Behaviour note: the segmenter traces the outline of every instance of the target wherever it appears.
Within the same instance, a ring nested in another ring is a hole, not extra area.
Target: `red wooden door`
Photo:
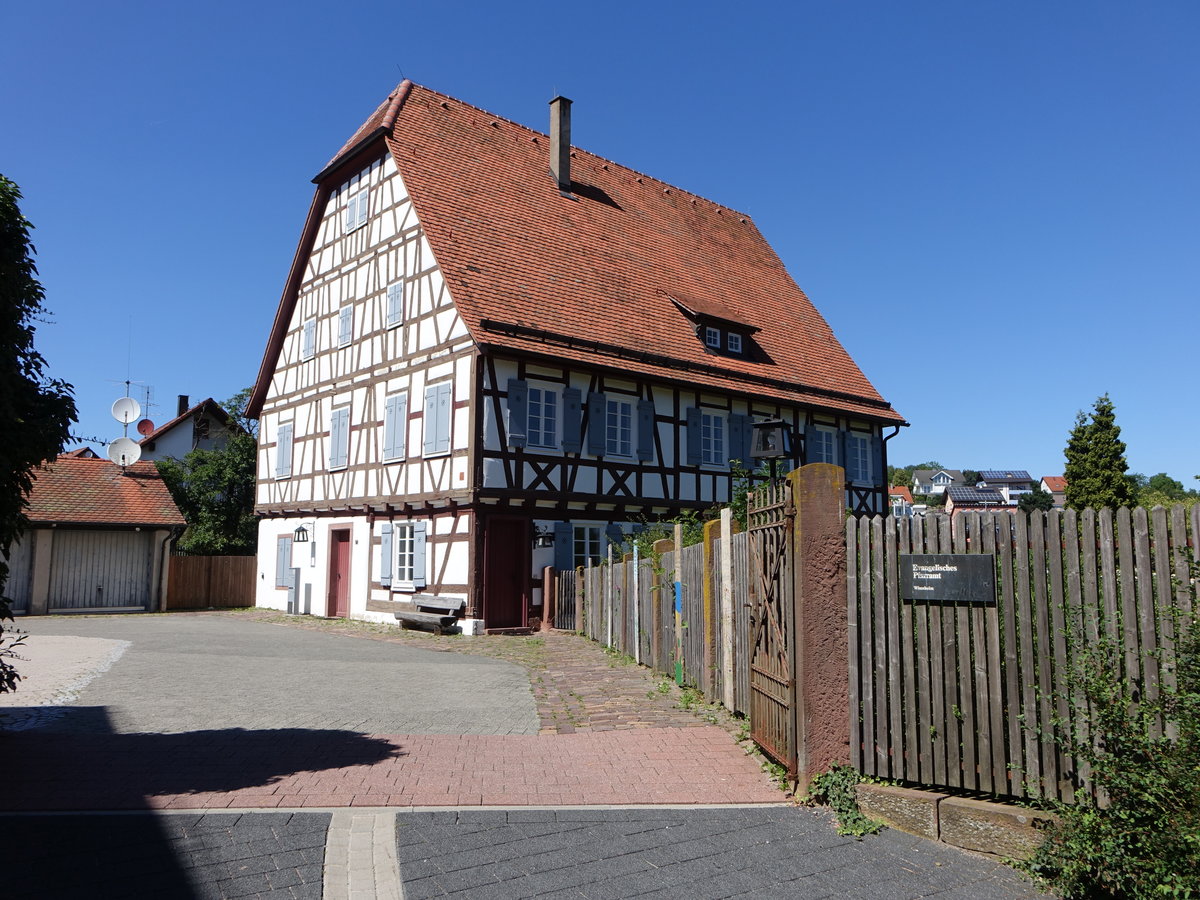
[[[484,615],[486,628],[524,627],[527,623],[526,614],[530,583],[531,550],[528,519],[513,517],[490,517],[486,521],[484,577]]]
[[[330,530],[330,549],[328,593],[327,598],[327,615],[331,617],[347,617],[349,612],[350,567],[350,530]]]

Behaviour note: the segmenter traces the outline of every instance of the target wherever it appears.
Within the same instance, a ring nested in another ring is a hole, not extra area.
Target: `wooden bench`
[[[412,597],[412,603],[416,606],[415,610],[397,610],[394,614],[402,628],[421,627],[432,628],[438,635],[447,633],[447,629],[455,627],[464,610],[465,603],[462,599],[441,597],[425,594],[417,594]]]

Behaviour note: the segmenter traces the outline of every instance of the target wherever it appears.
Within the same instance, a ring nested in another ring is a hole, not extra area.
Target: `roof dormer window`
[[[705,342],[708,347],[719,350],[722,346],[722,337],[720,329],[709,326],[705,328]]]
[[[743,346],[743,339],[741,334],[730,332],[727,336],[727,348],[730,353],[741,355]]]
[[[664,291],[664,293],[691,324],[692,329],[708,353],[753,358],[751,336],[760,329],[746,321],[725,302],[682,297]]]

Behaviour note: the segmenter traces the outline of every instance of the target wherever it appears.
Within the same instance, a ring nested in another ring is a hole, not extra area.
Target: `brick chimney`
[[[550,101],[550,172],[561,192],[569,193],[571,189],[570,156],[571,139],[570,130],[570,110],[572,101],[560,95]]]
[[[177,416],[183,415],[189,408],[189,395],[178,395],[177,400]]]

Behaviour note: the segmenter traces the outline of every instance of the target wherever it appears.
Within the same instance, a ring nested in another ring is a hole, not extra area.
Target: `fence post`
[[[682,591],[681,572],[683,560],[683,548],[682,525],[677,523],[674,526],[674,570],[673,574],[674,624],[675,645],[674,652],[674,676],[677,684],[682,685],[684,678],[684,666],[682,620]]]
[[[844,469],[828,463],[814,463],[793,471],[788,477],[796,510],[794,525],[794,596],[796,644],[793,661],[796,689],[797,782],[799,792],[806,790],[813,777],[837,763],[849,764],[848,670]]]
[[[718,572],[715,556],[717,550],[716,543],[720,533],[721,523],[718,519],[704,523],[702,549],[702,592],[704,628],[703,678],[700,686],[706,698],[715,701],[717,683],[716,674],[717,662],[716,658],[717,626],[717,582]]]
[[[662,592],[667,589],[666,574],[661,564],[661,557],[673,550],[674,544],[670,539],[660,539],[653,544],[653,551],[657,557],[655,581],[652,608],[652,651],[653,667],[659,671],[666,671],[667,667],[664,663],[664,649],[662,645],[663,624],[662,620],[663,600]]]
[[[732,713],[735,709],[734,650],[734,620],[732,570],[732,509],[727,506],[722,508],[720,516],[720,584],[721,646],[721,662],[723,695],[722,700],[727,709]]]

